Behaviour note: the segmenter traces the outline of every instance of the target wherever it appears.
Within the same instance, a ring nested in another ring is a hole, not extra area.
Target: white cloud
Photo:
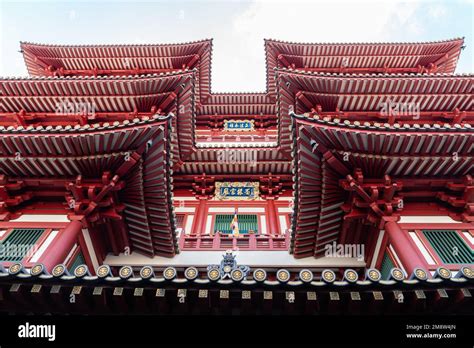
[[[469,33],[471,20],[459,20],[472,7],[464,5],[474,0],[457,0],[449,2],[422,0],[376,0],[364,2],[332,0],[316,1],[287,0],[283,2],[256,0],[249,2],[245,0],[226,2],[213,0],[176,2],[169,0],[149,4],[124,2],[121,6],[111,7],[106,17],[103,9],[108,7],[100,2],[70,5],[48,2],[36,9],[23,2],[10,3],[8,7],[0,0],[0,32],[6,34],[0,36],[0,75],[25,75],[26,71],[22,56],[18,51],[18,42],[22,40],[38,42],[79,44],[94,43],[133,43],[138,44],[184,42],[214,37],[212,64],[212,88],[214,92],[265,91],[265,67],[264,38],[269,38],[299,42],[362,42],[438,40],[458,36],[466,36],[467,49],[461,54],[460,71],[472,71],[472,37]],[[18,18],[28,15],[28,21],[19,25]],[[84,19],[82,13],[89,13]],[[56,19],[46,21],[45,17]]]
[[[438,3],[439,4],[434,4],[429,6],[428,9],[428,15],[431,17],[436,19],[441,18],[445,16],[447,12],[446,7]]]
[[[68,14],[70,20],[74,20],[76,17],[76,11],[74,10],[70,10]]]
[[[253,1],[243,12],[235,15],[232,24],[231,45],[215,40],[215,56],[219,56],[219,61],[214,60],[213,73],[213,91],[226,91],[245,90],[249,86],[258,86],[258,90],[264,91],[265,87],[265,64],[263,44],[263,38],[269,38],[299,42],[348,42],[391,41],[406,34],[410,41],[416,41],[416,37],[422,32],[416,13],[421,3],[414,1],[401,3],[394,1],[351,2],[335,1],[330,2],[314,1],[269,2],[261,0]],[[228,74],[238,70],[240,74]]]

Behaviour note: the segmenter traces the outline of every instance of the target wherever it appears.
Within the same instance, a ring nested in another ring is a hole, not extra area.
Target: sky
[[[268,38],[298,42],[409,42],[442,40],[465,36],[465,48],[458,63],[457,73],[473,73],[474,0],[457,0],[435,1],[420,0],[406,1],[391,0],[351,1],[332,0],[328,1],[267,1],[263,0],[247,1],[105,1],[73,1],[26,1],[0,0],[0,76],[26,76],[27,72],[19,48],[20,41],[57,44],[136,44],[185,42],[213,38],[212,77],[212,92],[263,92],[265,88],[265,68],[264,39]]]

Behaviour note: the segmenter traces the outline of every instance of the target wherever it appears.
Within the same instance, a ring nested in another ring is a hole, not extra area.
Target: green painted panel
[[[242,214],[238,214],[239,232],[245,234],[252,230],[258,233],[258,226],[257,215]],[[219,231],[223,233],[232,233],[231,227],[230,225],[234,217],[234,214],[219,214],[215,216],[214,232]]]
[[[27,256],[30,251],[35,245],[40,238],[43,233],[44,233],[45,229],[28,229],[16,229],[12,230],[5,240],[0,243],[0,261],[20,262]]]
[[[81,251],[76,255],[76,256],[73,261],[69,268],[69,271],[72,272],[79,266],[83,264],[86,264],[84,256]]]
[[[464,241],[457,231],[451,230],[423,230],[424,235],[438,255],[444,264],[474,264],[474,252]]]
[[[393,270],[391,269],[396,267],[396,266],[391,259],[388,253],[389,252],[385,252],[382,262],[380,271],[382,276],[382,279],[387,279],[390,274],[390,271]]]

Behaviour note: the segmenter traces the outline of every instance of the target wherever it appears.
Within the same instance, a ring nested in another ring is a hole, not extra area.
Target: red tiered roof
[[[347,199],[344,189],[349,190],[358,185],[346,177],[358,169],[364,177],[382,180],[382,188],[388,189],[390,183],[399,180],[432,179],[433,183],[427,180],[428,188],[439,178],[447,178],[454,181],[473,173],[474,167],[474,129],[470,124],[451,126],[428,125],[424,126],[376,125],[362,125],[357,122],[335,122],[315,117],[295,116],[293,129],[294,145],[295,189],[295,211],[292,225],[293,231],[292,250],[296,257],[323,256],[326,245],[338,240],[344,216],[343,206]],[[373,197],[362,192],[362,196],[367,200],[366,205],[379,213],[385,213],[377,207],[383,205],[389,214],[392,210],[391,202],[394,192],[387,194],[377,191],[384,194],[383,198]],[[345,178],[352,183],[343,185]]]
[[[276,147],[242,147],[222,149],[216,148],[201,148],[187,158],[183,165],[176,171],[176,174],[200,174],[204,173],[211,174],[265,174],[269,173],[278,174],[285,174],[290,172],[291,166],[291,162],[285,157],[280,154]],[[219,161],[219,150],[225,155],[225,151],[231,151],[235,159],[227,161],[226,159]],[[243,156],[242,160],[238,157],[239,153]],[[254,152],[251,156],[249,152]]]
[[[173,161],[177,162],[194,151],[194,72],[175,72],[167,74],[119,77],[74,77],[60,78],[45,77],[21,79],[6,79],[0,80],[2,91],[0,98],[2,109],[0,113],[0,125],[7,126],[13,125],[26,127],[42,125],[47,126],[59,126],[86,124],[111,124],[115,122],[126,120],[130,121],[138,117],[146,116],[150,117],[156,113],[163,114],[174,113],[172,122],[176,132],[173,136]],[[81,105],[86,104],[94,107],[94,111],[83,115],[78,112],[58,112],[58,108],[64,107],[66,111],[69,105]]]
[[[214,93],[207,99],[205,104],[201,105],[198,111],[198,120],[200,115],[227,115],[225,116],[242,115],[251,116],[263,114],[264,115],[275,115],[275,106],[274,99],[270,98],[264,93]]]
[[[212,40],[203,40],[194,42],[174,44],[98,45],[53,45],[22,42],[21,47],[29,74],[33,76],[67,76],[72,75],[76,76],[111,75],[137,75],[170,72],[185,69],[197,69],[198,73],[196,77],[197,101],[208,97],[211,90],[211,66]]]
[[[273,146],[276,142],[276,124],[277,124],[274,99],[268,97],[265,93],[221,93],[217,94],[212,94],[206,102],[197,108],[196,123],[198,128],[196,134],[197,147],[206,146],[210,143],[229,143],[233,146],[241,142],[248,144],[252,144],[259,143],[261,147]],[[225,120],[253,120],[255,128],[253,131],[241,132],[227,132],[223,131]]]
[[[290,167],[290,162],[276,151],[276,131],[275,127],[277,123],[274,100],[270,98],[264,93],[221,93],[213,94],[197,109],[196,122],[199,127],[196,152],[187,158],[179,173],[188,174],[194,173],[199,174],[205,172],[211,174],[225,173],[234,174],[243,174],[247,171],[251,173],[283,173],[288,171]],[[218,143],[223,143],[219,148],[235,147],[234,151],[239,151],[243,153],[256,150],[258,158],[256,165],[249,166],[249,163],[217,163]],[[224,120],[255,120],[255,131],[247,132],[223,132],[222,129]],[[215,133],[212,138],[211,133]]]
[[[0,115],[0,125],[22,125],[16,131],[34,130],[28,126],[78,124],[101,129],[111,121],[118,127],[123,120],[137,122],[156,113],[174,113],[172,141],[165,137],[151,145],[147,155],[127,177],[127,184],[122,192],[127,208],[124,212],[135,248],[148,255],[174,255],[174,224],[169,207],[171,188],[166,152],[173,154],[175,179],[185,186],[202,174],[242,177],[250,175],[255,178],[270,173],[284,177],[286,184],[290,185],[292,145],[296,180],[292,249],[296,257],[321,256],[325,245],[338,240],[340,233],[348,230],[344,218],[362,219],[364,209],[383,215],[380,205],[392,213],[399,178],[408,177],[416,181],[424,175],[435,178],[437,187],[461,185],[459,179],[473,172],[472,99],[472,76],[452,76],[464,39],[455,39],[441,42],[392,44],[299,44],[266,40],[267,78],[267,93],[210,94],[210,68],[212,42],[208,40],[186,44],[158,45],[126,45],[62,46],[21,43],[28,71],[34,75],[67,77],[2,81],[2,104],[6,106]],[[6,158],[4,172],[10,174],[57,176],[74,173],[76,169],[92,176],[104,170],[116,170],[115,161],[123,161],[120,154],[98,154],[91,160],[91,150],[108,142],[98,136],[87,142],[80,157],[60,156],[49,161],[39,156],[21,165]],[[195,143],[195,123],[204,130],[201,137],[218,138],[222,119],[256,119],[265,117],[266,128],[259,136],[275,135],[274,122],[278,122],[278,143],[239,144],[236,136],[231,151],[257,151],[256,163],[218,160],[219,144]],[[66,99],[73,102],[90,102],[98,106],[96,118],[87,119],[54,114],[56,104]],[[381,114],[381,103],[419,103],[420,118]],[[63,149],[70,140],[50,138],[54,141],[46,146],[30,144],[28,136],[23,136],[17,144],[5,139],[3,145],[9,152],[18,149],[21,154],[33,146],[44,151],[53,146]],[[436,198],[460,208],[463,201],[457,192],[441,194]],[[352,211],[347,203],[348,191],[368,200]],[[83,129],[78,125],[77,131],[72,127],[37,129],[51,135],[56,131],[75,132]],[[307,113],[308,119],[297,118],[291,130],[290,106],[295,106],[295,113]],[[365,193],[367,188],[385,196],[379,201]],[[364,186],[363,176],[373,180],[374,187]],[[180,69],[195,69],[195,72],[172,72]],[[167,75],[138,75],[161,72]],[[122,140],[124,152],[130,146]],[[358,170],[354,180],[349,174]],[[103,77],[69,77],[91,75]],[[432,182],[422,184],[429,188]]]
[[[417,43],[297,43],[272,40],[265,40],[266,61],[267,69],[267,92],[272,94],[276,92],[274,73],[275,68],[288,68],[311,71],[335,73],[421,73],[425,72],[448,73],[453,73],[463,45],[464,39],[458,38],[444,41]]]
[[[42,186],[48,190],[59,185],[63,187],[63,195],[74,207],[70,215],[74,219],[86,217],[87,224],[101,221],[106,224],[116,221],[124,221],[127,226],[128,236],[134,249],[150,256],[156,255],[173,256],[176,251],[174,216],[171,200],[169,151],[170,141],[170,118],[155,117],[108,125],[47,128],[37,127],[0,128],[0,172],[5,190],[1,210],[9,211],[35,197]],[[113,238],[118,238],[120,234],[118,230]],[[112,192],[116,192],[115,196],[107,197]],[[115,240],[109,242],[115,245],[119,242]],[[11,192],[7,183],[12,183]],[[98,226],[91,225],[92,230]],[[99,187],[101,192],[95,192]],[[123,219],[120,215],[123,210]]]
[[[300,72],[285,70],[278,70],[277,75],[279,93],[277,103],[279,126],[279,136],[281,149],[288,154],[291,150],[291,144],[289,127],[291,120],[288,114],[290,107],[296,106],[295,113],[311,112],[339,119],[353,119],[363,122],[373,120],[391,123],[395,122],[408,123],[458,123],[462,124],[474,121],[472,91],[473,75],[467,75],[355,75],[343,75]],[[416,119],[413,115],[402,115],[394,117],[388,113],[385,115],[381,114],[383,103],[415,103],[419,105],[420,118]]]

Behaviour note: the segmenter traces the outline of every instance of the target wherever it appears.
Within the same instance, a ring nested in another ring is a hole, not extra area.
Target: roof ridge
[[[181,70],[181,69],[176,71],[161,73],[157,74],[157,73],[150,74],[132,75],[112,76],[108,75],[100,76],[90,76],[92,75],[84,76],[0,76],[0,80],[7,81],[14,81],[45,80],[66,81],[95,80],[137,80],[150,78],[163,77],[195,74],[198,69],[189,69]]]
[[[161,43],[139,44],[53,44],[41,43],[25,41],[20,41],[20,46],[26,45],[30,46],[34,46],[54,48],[64,48],[68,47],[79,48],[83,48],[90,47],[88,48],[105,47],[138,47],[143,46],[148,47],[157,46],[161,47],[168,46],[181,46],[194,44],[205,43],[210,43],[212,46],[213,38],[208,38],[210,39],[205,39],[185,42],[169,43]]]
[[[397,122],[392,125],[386,122],[381,121],[379,122],[375,121],[353,120],[341,120],[336,116],[332,118],[325,116],[315,115],[311,115],[308,113],[298,114],[293,112],[289,112],[290,117],[307,121],[314,123],[326,124],[335,127],[355,129],[364,129],[374,131],[381,131],[385,132],[392,131],[414,131],[412,130],[420,131],[433,132],[434,130],[439,131],[445,131],[458,132],[456,131],[470,132],[474,131],[474,128],[469,123],[463,124],[457,123],[453,125],[446,123],[443,126],[436,123],[431,124],[425,121],[426,122],[411,125],[407,123],[403,125]]]
[[[436,77],[434,78],[449,77],[474,77],[474,73],[440,73],[424,74],[398,73],[394,73],[390,74],[384,73],[385,74],[363,73],[331,73],[312,71],[306,71],[302,69],[274,68],[275,71],[280,72],[286,72],[294,74],[303,75],[313,76],[330,77],[361,77],[359,78],[368,77],[401,77],[424,78],[429,78]]]
[[[235,96],[244,95],[249,95],[256,96],[254,95],[263,96],[267,97],[267,92],[265,91],[245,91],[241,92],[215,92],[210,94],[210,97],[215,96],[228,96],[237,95]]]
[[[0,135],[7,133],[8,134],[40,133],[47,135],[61,133],[68,133],[81,132],[92,133],[100,131],[105,131],[115,129],[127,129],[142,125],[149,124],[162,123],[167,121],[174,117],[174,113],[169,113],[165,115],[156,114],[152,116],[145,116],[137,117],[132,120],[127,120],[108,122],[104,122],[93,124],[80,125],[52,126],[27,126],[25,127],[20,125],[12,126],[0,126]]]
[[[356,45],[407,45],[432,44],[446,43],[451,42],[460,41],[464,42],[465,37],[458,37],[454,38],[442,40],[426,41],[415,42],[413,41],[407,42],[301,42],[289,41],[273,39],[264,39],[265,43],[278,43],[296,45]]]

